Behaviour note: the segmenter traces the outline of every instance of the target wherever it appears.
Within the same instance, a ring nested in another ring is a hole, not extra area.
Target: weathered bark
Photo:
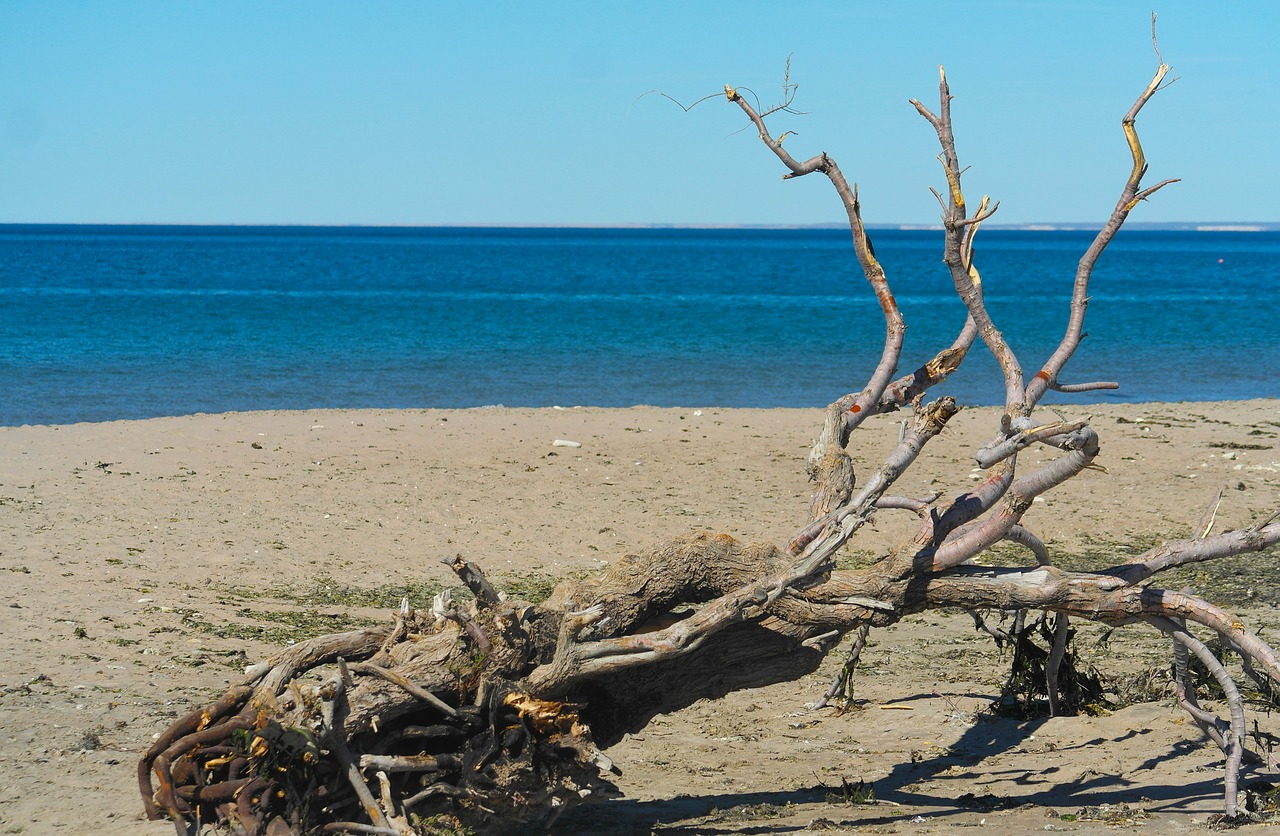
[[[1172,636],[1180,649],[1198,656],[1227,692],[1232,718],[1224,733],[1181,681],[1180,702],[1227,753],[1224,813],[1236,816],[1235,788],[1244,750],[1242,703],[1226,671],[1185,625],[1216,633],[1245,659],[1247,672],[1280,684],[1280,663],[1274,651],[1230,614],[1191,594],[1143,586],[1156,574],[1176,566],[1269,548],[1280,541],[1276,515],[1242,531],[1169,543],[1100,572],[1067,572],[1054,565],[1053,554],[1022,520],[1034,501],[1094,464],[1100,437],[1085,421],[1040,423],[1032,413],[1047,390],[1100,388],[1114,384],[1060,385],[1057,378],[1079,344],[1093,265],[1134,206],[1170,181],[1142,188],[1146,165],[1133,124],[1169,71],[1163,63],[1122,122],[1134,164],[1112,216],[1079,263],[1065,337],[1029,382],[985,307],[975,248],[976,229],[996,208],[984,199],[972,218],[967,213],[944,73],[938,113],[912,102],[937,132],[947,185],[943,206],[943,259],[967,317],[956,340],[897,381],[905,323],[862,223],[857,193],[827,153],[799,163],[770,135],[763,117],[731,87],[725,88],[793,178],[818,171],[830,178],[849,218],[854,252],[885,316],[884,349],[865,387],[832,403],[808,464],[816,483],[809,522],[786,545],[742,544],[725,534],[694,533],[619,560],[599,578],[562,583],[542,605],[503,599],[475,565],[459,558],[448,563],[476,597],[464,606],[440,595],[428,612],[404,608],[395,625],[307,641],[258,666],[220,699],[184,718],[162,734],[139,765],[139,785],[149,817],[171,817],[181,833],[201,822],[219,822],[248,833],[336,830],[395,834],[451,825],[489,831],[546,821],[573,804],[613,794],[612,765],[600,751],[655,717],[736,690],[793,680],[814,670],[847,633],[856,632],[854,660],[869,630],[933,607],[1056,613],[1054,640],[1044,664],[1051,712],[1060,711],[1058,674],[1072,617],[1111,624],[1146,623]],[[1007,397],[1001,423],[973,452],[988,476],[949,502],[888,492],[959,408],[947,397],[926,405],[922,396],[957,368],[979,336],[1000,363]],[[921,517],[916,535],[870,567],[838,571],[835,554],[877,511],[910,510]],[[914,413],[893,451],[857,484],[849,451],[853,432],[868,416],[907,407]],[[1004,539],[1023,544],[1030,552],[1026,567],[990,569],[972,565],[971,558]],[[1034,444],[1063,451],[1058,458],[1028,473],[1018,470],[1018,452]]]

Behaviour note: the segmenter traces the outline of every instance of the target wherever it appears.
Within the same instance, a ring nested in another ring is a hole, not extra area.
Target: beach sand
[[[433,589],[454,581],[439,559],[459,553],[479,562],[499,585],[529,594],[568,574],[597,571],[611,559],[686,531],[712,529],[746,540],[785,541],[807,517],[805,456],[822,423],[819,409],[496,409],[264,412],[0,430],[0,833],[172,833],[171,823],[145,823],[134,777],[138,757],[173,719],[218,695],[242,668],[292,639],[385,619],[403,593],[422,606]],[[1142,833],[1191,832],[1220,807],[1221,757],[1167,697],[1100,716],[1017,723],[985,714],[1008,663],[963,613],[926,613],[874,633],[855,683],[860,711],[809,711],[839,667],[839,650],[814,677],[692,706],[612,748],[625,798],[571,817],[559,832],[814,832],[831,827],[914,834],[983,823],[990,832],[1112,832],[1105,824],[1068,820],[1087,805],[1124,804],[1143,811]],[[1215,530],[1243,526],[1280,505],[1280,400],[1063,407],[1068,419],[1090,415],[1102,438],[1101,464],[1034,505],[1026,520],[1068,567],[1116,562],[1162,539],[1187,537],[1220,486],[1227,485]],[[1162,585],[1191,585],[1211,599],[1225,601],[1273,645],[1280,642],[1273,554],[1185,572]],[[993,435],[992,409],[963,410],[894,491],[906,495],[962,491],[976,475],[970,452]],[[1124,678],[1167,663],[1168,645],[1149,629],[1128,626],[1112,634],[1084,625],[1076,645],[1106,673]],[[886,512],[850,548],[872,557],[913,530],[910,514]],[[866,473],[897,438],[897,417],[883,415],[858,432],[858,467]],[[871,781],[882,804],[857,806],[840,801],[842,782]],[[1252,711],[1264,730],[1280,731],[1280,720]],[[1053,452],[1033,449],[1021,455],[1024,468]],[[581,448],[552,446],[555,438],[579,441]]]

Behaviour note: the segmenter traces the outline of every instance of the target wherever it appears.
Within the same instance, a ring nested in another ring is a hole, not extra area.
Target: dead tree
[[[464,604],[443,593],[425,611],[404,604],[393,625],[310,639],[251,669],[244,681],[166,730],[138,764],[140,791],[149,817],[173,819],[180,834],[212,822],[246,834],[329,831],[393,834],[445,831],[464,826],[487,832],[548,820],[574,804],[611,796],[613,765],[601,751],[660,715],[737,690],[792,680],[814,670],[843,637],[893,623],[910,614],[939,607],[1053,613],[1064,636],[1068,617],[1114,625],[1144,622],[1173,638],[1181,668],[1193,654],[1221,685],[1231,712],[1226,721],[1200,708],[1187,678],[1178,683],[1180,702],[1226,755],[1224,813],[1237,816],[1237,778],[1246,752],[1243,701],[1227,670],[1190,627],[1214,635],[1246,660],[1246,671],[1280,684],[1280,663],[1274,651],[1231,614],[1187,592],[1159,589],[1149,581],[1168,568],[1269,548],[1280,540],[1276,513],[1246,529],[1168,543],[1098,572],[1064,571],[1024,518],[1034,500],[1092,466],[1099,452],[1099,434],[1083,420],[1039,421],[1034,414],[1046,392],[1110,389],[1115,383],[1062,383],[1061,375],[1080,342],[1093,266],[1135,206],[1172,181],[1142,186],[1147,166],[1135,127],[1136,116],[1167,79],[1163,63],[1121,122],[1134,164],[1110,217],[1078,263],[1064,337],[1030,376],[985,308],[974,235],[995,209],[984,200],[970,213],[952,129],[951,93],[941,73],[938,110],[911,102],[937,133],[947,188],[941,194],[944,262],[967,317],[955,340],[909,374],[900,375],[905,322],[864,227],[857,193],[828,154],[796,161],[771,134],[761,113],[731,86],[724,91],[794,178],[818,172],[830,179],[848,215],[855,255],[884,313],[884,352],[864,388],[832,403],[807,465],[815,483],[810,522],[785,545],[739,543],[726,534],[696,533],[620,559],[597,579],[564,582],[539,606],[498,595],[477,566],[459,558],[449,564],[475,596]],[[972,452],[987,476],[950,501],[894,495],[892,486],[959,409],[949,396],[926,403],[924,396],[958,367],[979,337],[1000,363],[1006,397],[999,424]],[[900,510],[920,516],[916,535],[871,566],[836,570],[835,555],[875,514]],[[910,415],[899,440],[877,469],[855,480],[849,452],[852,434],[868,417],[900,410]],[[1029,556],[1021,568],[983,568],[970,559],[1005,539],[1025,546]],[[1062,451],[1043,466],[1019,468],[1019,452],[1033,444]],[[1062,653],[1057,632],[1045,674],[1052,702]]]

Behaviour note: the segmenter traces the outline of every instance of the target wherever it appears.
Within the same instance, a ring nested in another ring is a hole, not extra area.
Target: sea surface
[[[819,407],[862,386],[881,352],[884,319],[854,260],[846,230],[781,230],[22,226],[0,226],[0,425],[51,424],[260,409],[523,406]],[[1063,381],[1117,380],[1121,389],[1081,396],[1049,395],[1047,402],[1245,399],[1280,395],[1280,232],[1122,231],[1095,270],[1084,345],[1062,375]],[[1062,336],[1076,261],[1093,236],[1086,231],[982,231],[977,256],[990,310],[1030,375]],[[942,263],[940,232],[883,230],[871,233],[908,324],[904,373],[950,343],[965,319]],[[995,364],[979,345],[957,375],[935,390],[970,404],[1002,403],[1003,389]]]

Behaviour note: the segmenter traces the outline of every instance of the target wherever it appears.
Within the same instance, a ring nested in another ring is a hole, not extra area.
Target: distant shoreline
[[[502,403],[466,407],[396,406],[270,408],[181,413],[60,423],[0,424],[0,438],[6,433],[68,429],[103,429],[149,423],[157,428],[179,422],[214,421],[283,421],[311,425],[341,418],[353,420],[373,415],[408,420],[425,416],[519,415],[523,416],[614,415],[622,425],[628,416],[659,413],[692,413],[696,414],[772,416],[787,418],[795,414],[811,414],[816,427],[826,409],[818,406],[784,406],[754,407],[703,405],[664,406],[645,404],[626,406],[602,406],[587,404],[535,406],[509,406]],[[1098,401],[1064,404],[1047,404],[1043,408],[1067,409],[1102,415],[1182,414],[1191,405],[1200,410],[1223,411],[1280,408],[1280,397],[1255,397],[1203,400]],[[997,413],[1002,407],[990,404],[961,404],[962,412]]]
[[[0,233],[58,229],[160,229],[171,230],[194,229],[206,230],[221,229],[235,230],[258,229],[287,230],[293,229],[338,230],[552,230],[697,230],[754,231],[795,230],[799,231],[846,230],[848,225],[837,223],[794,224],[635,223],[629,224],[530,224],[508,223],[406,224],[315,224],[229,223],[116,223],[0,222]],[[1186,222],[1127,222],[1124,231],[1159,232],[1229,232],[1233,233],[1280,232],[1280,222],[1250,221],[1190,221]],[[999,231],[1053,232],[1094,232],[1102,229],[1102,222],[1031,222],[1019,224],[985,223],[984,229]],[[899,223],[868,223],[869,230],[925,231],[942,231],[941,224]]]

